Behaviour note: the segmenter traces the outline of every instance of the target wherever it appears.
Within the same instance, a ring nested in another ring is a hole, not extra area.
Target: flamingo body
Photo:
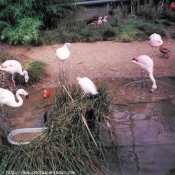
[[[55,54],[56,58],[62,61],[67,60],[65,59],[69,58],[70,54],[69,47],[72,45],[69,43],[65,43],[63,46],[57,49]]]
[[[20,95],[22,95],[26,96],[26,100],[29,96],[29,94],[23,89],[18,89],[16,92],[16,96],[18,100],[18,102],[16,102],[15,97],[15,95],[10,91],[6,89],[0,88],[0,104],[5,105],[7,105],[13,107],[19,107],[23,104],[23,100]]]
[[[150,91],[151,92],[152,92],[156,89],[157,89],[156,81],[155,80],[153,74],[153,69],[154,65],[153,61],[149,56],[145,55],[140,55],[142,56],[139,56],[135,58],[131,59],[133,60],[131,61],[139,66],[144,70],[146,70],[149,74],[149,76],[151,80],[153,83],[152,87]]]
[[[43,89],[42,96],[45,100],[46,99],[50,97],[51,95],[51,91],[48,89],[44,90]]]
[[[28,72],[26,71],[22,71],[22,67],[20,63],[18,61],[14,60],[7,60],[1,64],[0,69],[1,70],[9,73],[12,74],[12,81],[14,84],[15,86],[14,75],[15,73],[19,73],[20,75],[24,76],[25,80],[26,84],[27,83],[29,79]]]
[[[155,33],[151,35],[150,34],[149,40],[149,44],[153,47],[159,47],[163,44],[163,40],[162,40],[160,35]]]
[[[155,47],[159,47],[163,44],[163,40],[162,40],[160,35],[155,33],[151,35],[150,35],[149,39],[149,43],[152,47],[152,58],[153,56],[153,48]]]
[[[78,82],[80,86],[83,90],[85,94],[90,94],[94,95],[98,94],[95,84],[88,78],[86,77],[80,78],[82,77],[77,77]]]

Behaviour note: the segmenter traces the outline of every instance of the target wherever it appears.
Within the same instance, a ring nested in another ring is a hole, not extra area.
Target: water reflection
[[[114,120],[117,124],[117,131],[116,129],[117,138],[115,142],[118,146],[118,152],[120,159],[121,166],[119,168],[113,169],[114,174],[133,175],[167,175],[173,172],[175,168],[175,118],[174,91],[175,83],[173,79],[169,78],[163,78],[157,80],[158,89],[154,93],[149,93],[147,88],[141,88],[141,84],[140,80],[126,80],[113,82],[119,85],[117,88],[113,85],[110,84],[113,90],[116,95],[115,104]]]

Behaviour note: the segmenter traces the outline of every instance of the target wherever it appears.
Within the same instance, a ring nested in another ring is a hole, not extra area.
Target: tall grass
[[[87,174],[91,175],[98,174],[110,174],[107,167],[105,142],[101,139],[104,131],[104,127],[100,127],[100,123],[104,125],[110,119],[108,119],[111,113],[111,106],[112,98],[108,90],[104,84],[97,84],[99,95],[93,96],[86,96],[82,98],[82,93],[80,87],[75,86],[68,83],[66,76],[62,73],[60,76],[56,92],[54,97],[55,103],[51,109],[48,112],[47,118],[49,119],[46,123],[47,129],[44,131],[42,136],[40,136],[27,145],[16,146],[4,145],[0,146],[0,172],[11,171],[26,171],[30,172],[37,171],[47,171],[45,172],[54,171],[71,171],[81,175]]]

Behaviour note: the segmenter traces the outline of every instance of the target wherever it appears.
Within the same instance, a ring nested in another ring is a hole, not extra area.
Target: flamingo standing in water
[[[0,88],[0,103],[1,105],[5,105],[13,107],[19,107],[23,105],[23,100],[20,95],[22,95],[26,96],[26,99],[30,98],[29,97],[29,93],[27,92],[23,89],[18,89],[16,92],[16,96],[18,100],[18,103],[15,99],[15,95],[10,91],[6,89]]]
[[[57,49],[55,55],[57,59],[63,62],[62,67],[63,70],[64,61],[68,58],[70,57],[70,52],[69,47],[72,45],[69,43],[65,43],[63,46]]]
[[[153,57],[153,48],[156,47],[161,47],[159,46],[163,45],[163,40],[162,40],[160,35],[155,33],[151,35],[150,35],[149,39],[149,43],[152,47],[152,59]]]
[[[153,92],[156,88],[157,90],[157,87],[155,79],[153,75],[153,68],[154,64],[153,61],[149,56],[145,55],[141,55],[137,57],[132,59],[132,62],[136,64],[142,68],[142,69],[147,71],[149,74],[149,76],[153,84],[152,83],[152,87],[150,91],[151,92]],[[145,80],[146,85],[147,87],[147,84]],[[141,75],[142,77],[142,73],[141,71]]]
[[[84,95],[89,94],[95,95],[98,94],[95,84],[88,78],[86,77],[80,78],[82,77],[77,77],[78,82],[81,88],[83,89],[84,93],[83,97],[82,97],[83,99]]]
[[[20,75],[24,76],[25,80],[25,81],[27,84],[29,79],[28,72],[24,70],[25,71],[22,71],[22,67],[20,63],[18,61],[14,60],[7,60],[0,65],[0,70],[7,72],[11,74],[12,74],[12,81],[14,85],[15,86],[16,86],[15,84],[14,75],[15,73],[19,73]]]

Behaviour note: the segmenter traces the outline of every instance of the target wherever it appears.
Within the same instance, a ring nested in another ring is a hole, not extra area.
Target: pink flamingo
[[[15,87],[15,85],[14,74],[17,73],[18,73],[23,76],[24,76],[25,80],[25,81],[27,84],[29,79],[28,72],[26,71],[22,71],[22,67],[20,63],[18,61],[14,60],[7,60],[0,65],[0,70],[7,72],[11,74],[12,74],[12,81]]]
[[[70,52],[69,47],[72,45],[69,43],[65,43],[63,46],[57,49],[56,48],[56,52],[55,55],[57,59],[63,62],[62,67],[63,70],[64,61],[68,58],[70,57]]]
[[[18,101],[18,102],[16,101],[15,96],[12,92],[6,89],[0,88],[0,104],[3,105],[7,105],[13,107],[19,107],[23,105],[23,100],[20,95],[22,95],[26,96],[26,99],[30,98],[29,97],[29,93],[27,92],[23,89],[18,89],[16,92],[16,97]]]
[[[132,62],[136,64],[141,68],[145,70],[149,73],[149,76],[152,82],[153,82],[152,87],[150,91],[151,92],[153,92],[156,88],[157,90],[157,87],[155,79],[153,75],[153,68],[154,64],[153,61],[149,56],[145,55],[141,55],[137,57],[132,59]],[[145,80],[146,85],[147,87],[147,84]],[[142,77],[142,73],[141,71],[141,75]]]
[[[156,47],[161,47],[159,46],[163,45],[163,40],[162,40],[160,35],[155,33],[151,35],[150,35],[149,39],[149,43],[152,47],[152,59],[153,57],[153,48]]]

